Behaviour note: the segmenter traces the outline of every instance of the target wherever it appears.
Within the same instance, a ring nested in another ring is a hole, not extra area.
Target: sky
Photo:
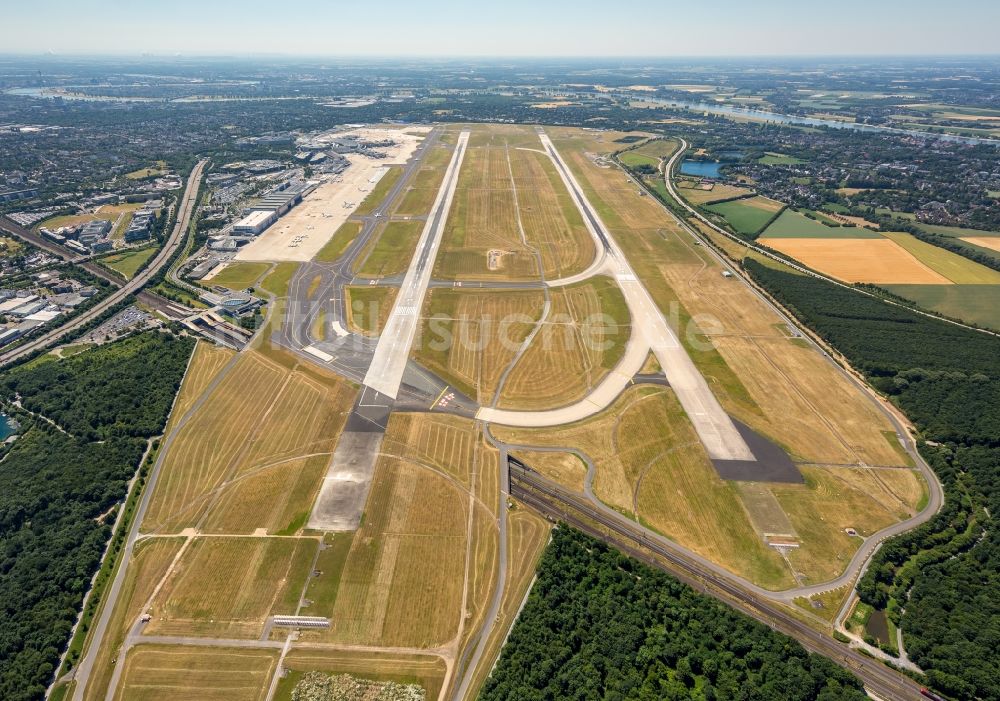
[[[3,9],[3,53],[213,55],[395,56],[759,56],[1000,54],[1000,3],[995,0],[832,0],[820,3],[803,0],[631,0],[464,0],[267,0],[13,0]]]

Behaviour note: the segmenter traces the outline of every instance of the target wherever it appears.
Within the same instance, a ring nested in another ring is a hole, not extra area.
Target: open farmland
[[[880,239],[881,235],[876,232],[860,227],[829,226],[790,209],[786,209],[781,215],[762,232],[758,240],[765,245],[769,245],[768,240],[774,238],[820,238]]]
[[[544,299],[542,291],[486,291],[438,288],[431,291],[425,303],[423,314],[425,321],[420,331],[419,341],[414,348],[414,359],[481,403],[491,403],[496,392],[501,375],[508,366],[540,315]]]
[[[631,332],[629,316],[622,293],[609,278],[601,277],[568,287],[555,288],[550,291],[551,308],[528,348],[515,364],[502,391],[499,406],[507,408],[548,408],[562,406],[586,395],[619,361]]]
[[[923,308],[930,310],[951,318],[960,319],[968,323],[973,323],[1000,331],[1000,285],[886,285],[885,286],[891,292],[916,303]]]
[[[941,248],[922,241],[907,233],[889,233],[884,234],[897,244],[902,247],[923,263],[956,284],[996,285],[1000,283],[1000,272]]]
[[[750,189],[711,181],[704,182],[684,177],[677,177],[676,182],[680,195],[693,204],[698,205],[704,205],[720,201],[746,197],[754,194]]]
[[[731,227],[739,233],[748,236],[754,236],[764,228],[784,206],[782,203],[759,196],[714,204],[706,207],[709,211],[724,217]]]
[[[996,236],[988,236],[962,237],[961,240],[974,245],[977,246],[1000,252],[1000,235]]]
[[[864,282],[878,284],[951,284],[950,280],[919,260],[909,252],[891,239],[862,239],[776,238],[766,241],[769,246],[801,262],[814,270],[846,282]]]
[[[122,683],[113,698],[117,701],[173,701],[179,698],[195,698],[206,701],[263,701],[267,696],[267,688],[278,661],[278,650],[192,647],[167,645],[142,645],[132,650],[127,658]]]

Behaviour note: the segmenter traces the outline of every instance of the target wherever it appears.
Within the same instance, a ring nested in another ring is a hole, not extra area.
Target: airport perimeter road
[[[198,196],[202,172],[208,160],[202,160],[196,164],[189,176],[186,188],[178,210],[175,226],[164,246],[148,266],[120,288],[90,309],[37,339],[3,354],[0,354],[0,365],[11,363],[62,338],[77,329],[85,325],[119,302],[142,289],[160,270],[169,260],[183,242]]]
[[[397,396],[420,318],[420,313],[447,218],[454,196],[461,167],[467,147],[470,131],[462,131],[460,135],[431,212],[417,245],[417,249],[401,286],[389,318],[381,334],[371,363],[364,379],[364,384],[385,396],[393,399]]]
[[[589,416],[610,405],[640,368],[645,359],[645,351],[650,348],[656,356],[667,378],[711,458],[719,460],[755,460],[753,454],[728,415],[723,409],[670,326],[594,208],[547,134],[540,132],[539,137],[592,235],[607,254],[603,265],[594,271],[611,275],[623,293],[630,313],[632,331],[624,360],[627,364],[618,368],[585,399],[571,406],[551,411],[524,412],[483,408],[476,416],[483,421],[516,426],[548,426],[569,423]]]

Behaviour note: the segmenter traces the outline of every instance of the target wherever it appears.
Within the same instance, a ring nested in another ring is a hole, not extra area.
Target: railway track
[[[609,544],[630,556],[667,572],[698,591],[718,599],[777,631],[794,638],[810,651],[824,655],[857,675],[871,695],[888,701],[904,701],[923,698],[920,686],[911,679],[815,630],[772,603],[755,596],[635,528],[624,519],[617,519],[596,508],[583,496],[572,492],[546,479],[517,460],[510,460],[510,495],[551,519],[562,521]]]

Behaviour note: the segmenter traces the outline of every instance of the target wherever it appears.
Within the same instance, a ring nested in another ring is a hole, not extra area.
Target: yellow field
[[[620,356],[616,349],[623,349],[629,335],[628,317],[620,291],[603,279],[550,290],[551,306],[548,316],[527,350],[514,367],[502,391],[499,406],[519,408],[551,408],[568,404],[590,392],[614,366]],[[614,319],[623,319],[624,324],[605,324],[603,313]],[[604,349],[604,343],[615,344],[612,348]]]
[[[171,413],[166,432],[169,433],[170,429],[190,408],[225,364],[231,360],[235,354],[232,350],[203,341],[199,341],[196,345],[193,356]]]
[[[202,701],[261,701],[266,698],[269,684],[277,665],[279,650],[192,647],[165,645],[142,645],[131,650],[127,660],[122,682],[114,698],[123,701],[175,701],[183,697]]]
[[[129,569],[102,645],[97,653],[90,681],[85,692],[85,701],[103,701],[113,670],[113,662],[128,631],[132,626],[149,598],[183,544],[183,538],[165,538],[141,542],[136,545],[132,559],[128,564]]]
[[[693,204],[698,205],[703,205],[752,194],[751,190],[745,188],[716,183],[709,189],[704,189],[700,187],[683,187],[679,186],[678,189],[680,195]]]
[[[997,271],[964,257],[920,240],[908,233],[886,232],[884,235],[903,248],[933,270],[956,284],[1000,284],[1000,271]]]
[[[260,484],[280,483],[300,494],[311,493],[319,484],[315,468],[303,465],[300,480],[312,474],[312,483],[290,482],[292,472],[276,477],[265,477],[262,473],[268,470],[280,472],[293,468],[295,460],[331,454],[354,394],[346,383],[303,370],[292,371],[257,352],[242,354],[236,365],[180,431],[168,451],[143,525],[144,531],[175,532],[201,524],[215,500],[228,508],[212,515],[223,523],[233,523],[228,506],[239,512],[241,503],[225,491],[234,488],[258,505]],[[246,512],[258,520],[240,518],[245,528],[288,528],[293,514],[312,505],[280,501],[274,499],[262,511]]]
[[[150,610],[152,617],[144,632],[150,635],[185,635],[238,638],[254,638],[260,635],[267,615],[294,614],[319,542],[313,538],[195,537],[157,595]]]
[[[937,272],[890,239],[830,239],[808,238],[761,238],[760,242],[790,256],[813,269],[846,282],[864,282],[878,284],[950,284],[951,280]]]
[[[414,348],[414,359],[481,403],[490,403],[495,395],[500,378],[538,318],[544,301],[543,293],[539,291],[485,291],[448,289],[433,289],[427,297],[422,315],[425,320]]]
[[[986,248],[1000,252],[1000,236],[992,237],[981,236],[983,237],[964,237],[960,239],[974,245]]]

